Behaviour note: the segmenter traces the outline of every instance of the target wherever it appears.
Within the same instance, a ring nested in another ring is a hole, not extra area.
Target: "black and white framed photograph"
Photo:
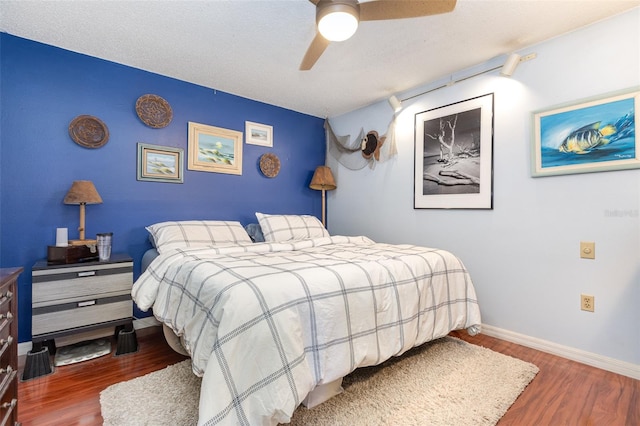
[[[430,208],[449,209],[492,209],[493,177],[493,93],[491,93],[415,114],[414,209]]]

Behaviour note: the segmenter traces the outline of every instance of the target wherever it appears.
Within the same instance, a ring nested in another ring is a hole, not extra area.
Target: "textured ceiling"
[[[354,36],[345,42],[332,43],[310,71],[299,71],[300,62],[315,33],[315,6],[307,0],[217,1],[0,1],[0,31],[275,105],[320,117],[331,117],[365,106],[399,92],[437,80],[456,72],[633,8],[640,5],[640,0],[460,0],[452,13],[404,20],[363,22]]]

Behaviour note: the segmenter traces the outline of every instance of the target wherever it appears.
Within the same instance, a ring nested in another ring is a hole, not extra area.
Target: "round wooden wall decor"
[[[106,124],[96,117],[89,115],[80,115],[73,119],[69,126],[69,134],[73,141],[82,146],[88,148],[97,148],[101,147],[107,143],[109,138],[109,132]]]
[[[265,176],[271,178],[276,177],[280,170],[280,160],[276,155],[271,153],[267,153],[262,155],[260,159],[260,169]]]
[[[171,122],[173,115],[171,107],[166,100],[159,96],[151,94],[145,94],[138,98],[136,102],[136,112],[141,121],[148,126],[154,128],[164,128]]]

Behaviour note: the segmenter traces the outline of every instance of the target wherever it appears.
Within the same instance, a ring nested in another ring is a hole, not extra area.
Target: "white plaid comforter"
[[[142,310],[153,308],[154,315],[181,336],[192,357],[193,372],[203,378],[200,400],[199,425],[271,425],[288,422],[294,410],[316,385],[329,383],[346,375],[358,367],[374,365],[425,342],[444,336],[451,330],[469,328],[477,332],[481,323],[475,291],[468,273],[458,258],[446,251],[409,245],[378,244],[365,237],[335,236],[287,243],[259,243],[172,251],[157,257],[135,283],[132,292],[134,300]]]

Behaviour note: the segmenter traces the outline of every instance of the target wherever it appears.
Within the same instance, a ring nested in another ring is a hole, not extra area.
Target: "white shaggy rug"
[[[351,425],[440,425],[444,426],[495,425],[539,371],[535,365],[450,337],[446,337],[411,350],[401,357],[390,360],[379,366],[358,369],[343,380],[344,392],[311,410],[300,406],[294,413],[291,424],[320,426]],[[144,376],[110,386],[101,393],[100,402],[105,426],[155,426],[196,425],[199,398],[200,380],[192,374],[188,360]]]

